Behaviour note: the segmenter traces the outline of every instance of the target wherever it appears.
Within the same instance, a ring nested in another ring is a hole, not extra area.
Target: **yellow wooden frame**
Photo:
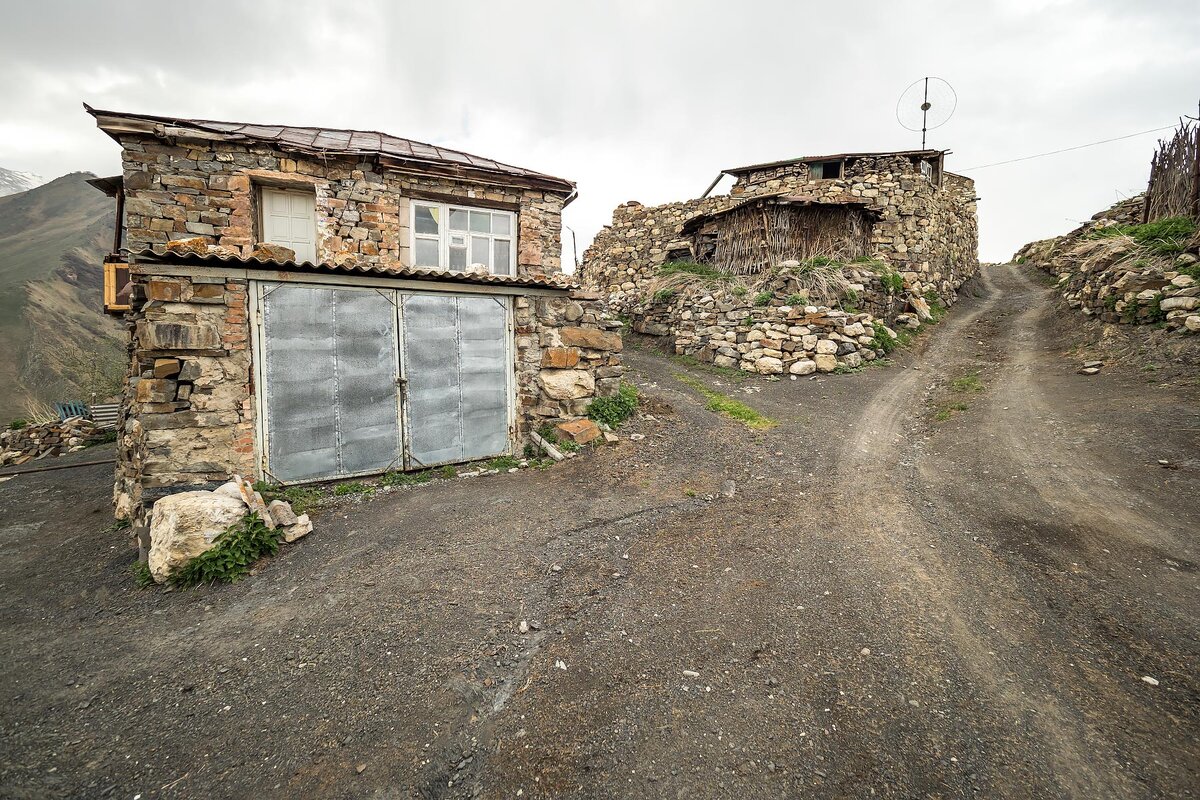
[[[130,267],[128,263],[117,261],[105,261],[103,265],[103,278],[104,308],[107,313],[130,311],[130,305],[118,303],[117,295],[121,287],[117,286],[117,272],[119,268],[128,271]]]

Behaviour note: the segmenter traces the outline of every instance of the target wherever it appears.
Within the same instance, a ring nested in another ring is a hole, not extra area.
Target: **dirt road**
[[[1200,795],[1200,574],[1200,384],[1139,362],[1109,364],[1096,377],[1076,374],[1088,336],[1076,315],[1055,314],[1049,290],[1010,267],[997,267],[927,336],[888,367],[797,382],[726,378],[643,351],[630,353],[634,379],[656,402],[630,430],[647,435],[550,470],[440,483],[322,510],[315,533],[238,586],[168,593],[133,589],[122,535],[106,530],[108,475],[102,466],[0,482],[3,688],[0,794],[17,797],[816,797],[1186,797]],[[676,374],[685,370],[781,422],[761,433],[716,416]]]

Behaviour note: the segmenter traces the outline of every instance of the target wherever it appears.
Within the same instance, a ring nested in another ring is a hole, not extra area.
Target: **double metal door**
[[[264,282],[258,286],[258,323],[256,346],[261,384],[259,403],[262,468],[268,478],[285,483],[337,478],[465,461],[507,453],[510,443],[512,389],[508,298],[492,296],[408,293],[391,290]]]

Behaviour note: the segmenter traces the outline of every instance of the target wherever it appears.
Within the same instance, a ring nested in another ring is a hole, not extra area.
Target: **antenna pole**
[[[922,140],[921,149],[924,150],[926,146],[927,114],[929,108],[928,97],[928,83],[929,77],[924,77],[924,96],[922,106],[923,119],[922,122]]]

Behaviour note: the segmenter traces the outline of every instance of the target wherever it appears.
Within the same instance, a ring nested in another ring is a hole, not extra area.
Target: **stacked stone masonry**
[[[870,233],[871,256],[904,277],[908,293],[916,298],[936,294],[945,305],[953,304],[958,288],[978,271],[978,242],[974,183],[968,178],[938,171],[931,179],[922,174],[912,158],[883,156],[849,159],[842,178],[810,180],[808,164],[787,164],[740,175],[729,195],[647,208],[633,201],[615,209],[612,224],[601,231],[586,252],[581,270],[584,284],[606,294],[614,310],[625,312],[647,299],[663,263],[676,258],[689,258],[689,243],[682,234],[684,224],[698,215],[716,213],[749,198],[784,193],[803,194],[817,202],[844,202],[847,197],[863,204],[875,220]],[[887,298],[867,299],[882,308]]]
[[[72,417],[65,420],[58,420],[25,426],[18,429],[10,429],[0,432],[0,466],[18,465],[48,457],[63,455],[80,450],[103,439],[105,434],[102,428],[90,420],[82,417]]]
[[[240,255],[249,255],[259,240],[259,189],[266,187],[300,189],[315,194],[318,262],[411,267],[411,199],[423,197],[512,210],[517,214],[518,238],[517,271],[521,276],[559,273],[561,214],[565,199],[562,193],[463,182],[441,177],[406,174],[380,169],[371,163],[336,159],[320,160],[258,144],[221,142],[173,144],[148,136],[132,136],[122,141],[125,202],[125,245],[132,250],[164,247],[168,241],[196,237]]]
[[[654,302],[640,309],[632,328],[638,332],[671,338],[675,352],[718,366],[769,375],[785,373],[799,375],[855,368],[884,355],[880,333],[895,339],[895,332],[869,313],[852,313],[823,306],[753,305],[723,292],[694,297],[680,297],[667,302]],[[899,320],[915,327],[919,324],[913,315],[902,315]]]
[[[1137,195],[1096,214],[1088,222],[1063,236],[1028,243],[1015,254],[1014,261],[1046,271],[1057,279],[1056,289],[1070,307],[1108,324],[1160,324],[1171,330],[1191,335],[1200,331],[1200,235],[1195,236],[1184,253],[1157,255],[1140,251],[1131,254],[1120,241],[1097,236],[1107,227],[1141,224],[1143,217],[1145,195]]]

